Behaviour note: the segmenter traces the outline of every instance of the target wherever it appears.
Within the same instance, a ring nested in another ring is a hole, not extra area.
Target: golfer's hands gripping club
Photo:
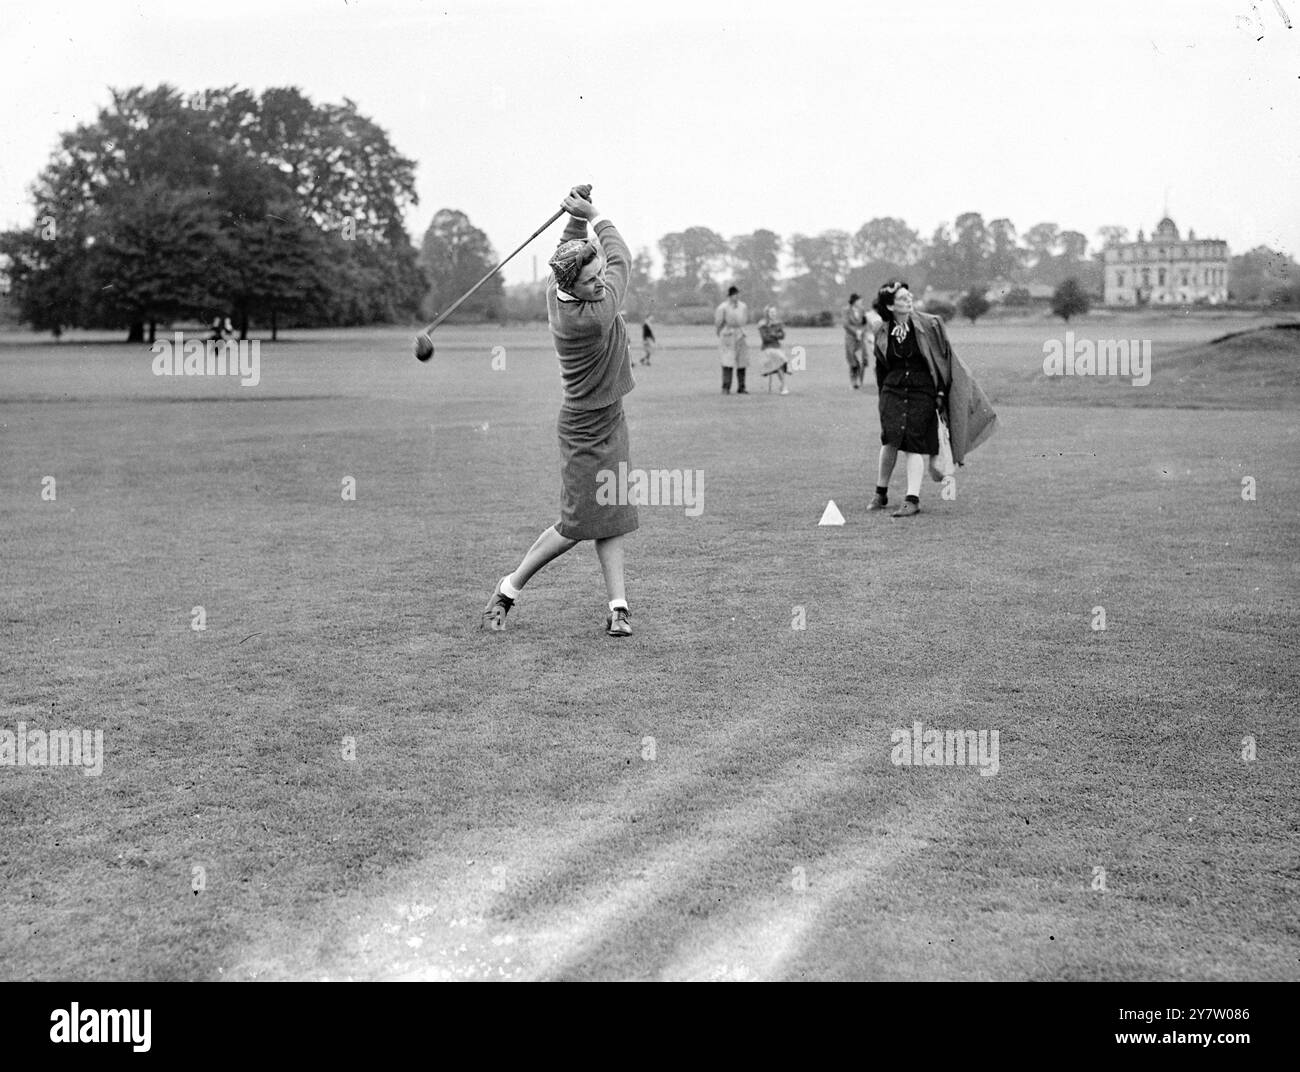
[[[561,207],[573,217],[589,221],[599,215],[590,199],[592,186],[584,184],[572,188],[561,203]]]

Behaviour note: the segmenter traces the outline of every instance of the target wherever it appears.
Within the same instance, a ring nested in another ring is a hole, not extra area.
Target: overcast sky
[[[94,119],[112,87],[171,83],[185,91],[221,85],[298,86],[316,101],[354,100],[417,165],[419,204],[406,221],[416,244],[437,209],[459,207],[506,254],[547,217],[570,184],[585,181],[632,246],[654,247],[661,234],[700,223],[729,237],[765,226],[783,235],[856,228],[874,216],[900,216],[924,235],[965,211],[1012,219],[1021,232],[1044,220],[1094,236],[1104,223],[1151,230],[1166,207],[1183,232],[1226,239],[1234,253],[1262,244],[1300,255],[1300,24],[1300,0],[1134,0],[852,3],[679,0],[582,4],[392,0],[146,0],[4,0],[0,13],[0,228],[33,222],[27,188],[56,145],[58,133]],[[509,282],[529,279],[541,241],[506,269]]]

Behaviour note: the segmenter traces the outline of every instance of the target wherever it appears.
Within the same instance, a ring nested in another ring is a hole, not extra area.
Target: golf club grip
[[[446,309],[431,323],[424,328],[422,334],[430,334],[499,270],[523,249],[564,214],[565,210],[562,206],[514,250],[491,269],[462,296]],[[591,186],[585,186],[589,198]]]

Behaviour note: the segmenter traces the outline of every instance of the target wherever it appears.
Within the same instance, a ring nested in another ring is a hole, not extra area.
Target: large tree
[[[1085,291],[1100,293],[1103,285],[1103,266],[1101,261],[1087,258],[1087,239],[1084,234],[1071,230],[1055,232],[1053,248],[1060,251],[1055,255],[1045,250],[1039,252],[1032,268],[1028,273],[1030,281],[1055,287],[1069,279],[1075,279]],[[1048,232],[1043,230],[1037,237],[1040,241],[1045,240]]]
[[[424,236],[419,256],[419,264],[429,280],[429,287],[422,308],[422,315],[431,318],[447,308],[485,275],[498,260],[487,234],[472,224],[464,211],[443,208],[434,217]],[[502,277],[496,273],[459,309],[457,315],[465,319],[501,319],[504,312],[504,295]]]
[[[652,275],[653,259],[648,249],[640,247],[630,262],[628,288],[624,308],[628,315],[639,319],[652,312],[655,302],[654,285]]]
[[[221,157],[221,144],[177,90],[166,85],[152,89],[111,90],[112,105],[100,111],[96,121],[63,134],[54,156],[38,176],[32,189],[36,217],[52,219],[59,233],[80,249],[78,258],[61,257],[47,267],[63,277],[29,280],[39,290],[63,291],[73,284],[82,286],[75,324],[82,326],[129,326],[129,338],[142,341],[150,309],[157,315],[173,312],[196,295],[187,266],[170,267],[147,262],[161,246],[172,246],[169,236],[148,233],[165,220],[181,226],[183,234],[195,240],[212,239],[212,219],[200,203],[214,191],[212,181]],[[111,267],[125,272],[121,281],[104,277]],[[164,199],[156,207],[149,204],[152,194]],[[176,288],[166,292],[168,277]]]
[[[274,340],[284,318],[317,323],[359,323],[397,319],[399,312],[368,314],[359,310],[342,313],[339,300],[349,301],[356,292],[348,287],[357,274],[346,270],[353,252],[343,240],[321,234],[293,202],[272,203],[262,218],[244,216],[230,223],[229,234],[237,253],[231,260],[225,293],[237,321],[241,337],[247,336],[250,319],[268,324]],[[372,297],[383,293],[379,285],[358,289]]]
[[[981,214],[974,212],[967,212],[958,216],[954,225],[956,236],[953,253],[959,285],[972,288],[988,278],[990,270],[989,260],[993,247],[992,239]]]
[[[136,339],[148,325],[148,342],[153,342],[156,323],[188,316],[212,306],[229,290],[232,249],[220,227],[219,214],[204,190],[196,188],[170,189],[162,178],[148,178],[135,185],[115,186],[103,194],[92,218],[93,245],[88,252],[93,321],[105,326],[130,326]]]
[[[1232,258],[1229,263],[1230,296],[1234,301],[1251,302],[1268,302],[1278,295],[1285,297],[1300,281],[1300,265],[1290,256],[1262,245]]]
[[[924,253],[923,262],[929,286],[942,290],[958,288],[962,284],[961,270],[953,237],[947,224],[940,224],[933,233]]]
[[[39,331],[52,331],[58,338],[64,328],[83,323],[85,318],[84,308],[91,290],[87,277],[88,250],[85,233],[68,228],[59,229],[51,216],[45,216],[33,230],[0,233],[0,258],[8,262],[2,266],[10,284],[10,299],[17,317]]]
[[[992,249],[989,256],[989,273],[994,278],[1014,279],[1022,268],[1024,259],[1024,251],[1019,247],[1016,229],[1011,220],[1006,218],[1000,218],[989,222],[988,231]]]
[[[916,264],[923,248],[919,235],[901,219],[890,217],[877,217],[862,225],[853,237],[853,252],[863,263],[879,262],[904,267]]]
[[[805,313],[837,309],[845,300],[844,287],[849,272],[853,238],[848,232],[840,230],[827,230],[815,235],[795,234],[789,242],[796,275],[786,290],[787,300]]]
[[[423,285],[402,219],[406,206],[416,204],[412,162],[396,153],[382,130],[357,111],[353,103],[315,105],[297,89],[268,89],[261,97],[237,88],[206,90],[186,97],[165,86],[111,91],[111,103],[92,121],[62,135],[58,149],[33,186],[35,215],[55,219],[62,245],[35,258],[24,241],[6,235],[5,248],[17,248],[22,291],[50,308],[49,297],[80,286],[81,302],[57,302],[84,326],[129,324],[131,339],[143,338],[145,320],[229,312],[275,319],[279,312],[340,323],[382,315],[413,316]],[[146,262],[164,247],[184,264],[167,266]],[[162,224],[175,228],[172,236],[148,233]]]
[[[669,306],[693,306],[709,304],[716,300],[718,288],[717,276],[723,269],[730,249],[724,237],[703,226],[692,226],[684,231],[666,234],[660,240],[659,245],[664,261],[664,271],[660,286],[660,303]]]
[[[1123,243],[1128,242],[1128,228],[1121,225],[1105,225],[1097,229],[1097,236],[1101,242],[1103,249]]]
[[[783,244],[779,235],[767,229],[760,229],[751,233],[733,237],[730,244],[733,282],[738,286],[748,301],[759,307],[771,304],[777,293],[780,267],[779,262]]]
[[[1055,223],[1043,222],[1035,225],[1023,234],[1023,240],[1033,256],[1036,264],[1055,255],[1059,247],[1059,228]]]
[[[1061,250],[1061,256],[1068,261],[1076,262],[1084,259],[1087,253],[1087,237],[1082,233],[1071,230],[1061,231],[1058,239]]]

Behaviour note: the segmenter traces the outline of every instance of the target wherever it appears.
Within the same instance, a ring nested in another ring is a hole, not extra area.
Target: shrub
[[[945,322],[949,322],[957,313],[957,308],[952,302],[937,298],[928,300],[923,303],[923,312],[938,316]]]
[[[817,328],[834,326],[835,320],[835,313],[826,310],[815,312],[794,312],[784,318],[784,322],[787,327]]]
[[[1076,279],[1068,278],[1059,285],[1053,294],[1051,306],[1053,314],[1061,317],[1068,323],[1071,316],[1084,314],[1090,309],[1090,303],[1087,295],[1083,290]]]
[[[961,297],[959,304],[959,310],[962,316],[968,318],[973,324],[981,316],[989,311],[990,305],[982,290],[977,288],[973,288]]]

